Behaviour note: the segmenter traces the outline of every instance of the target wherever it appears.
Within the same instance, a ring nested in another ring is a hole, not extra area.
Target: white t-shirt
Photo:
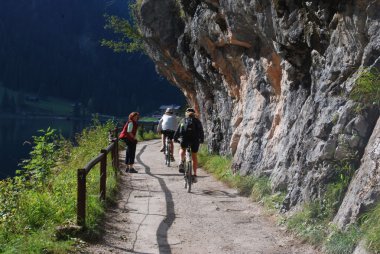
[[[171,130],[176,131],[177,127],[177,120],[175,115],[164,114],[160,120],[159,123],[159,130]]]

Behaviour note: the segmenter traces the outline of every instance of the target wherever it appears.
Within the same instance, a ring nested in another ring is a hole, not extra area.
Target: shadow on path
[[[136,157],[136,159],[145,169],[146,174],[157,179],[163,192],[165,193],[166,209],[166,216],[161,222],[158,228],[156,233],[157,241],[159,248],[159,253],[171,253],[171,249],[168,240],[168,231],[173,223],[176,217],[174,208],[174,204],[172,195],[170,191],[166,185],[163,179],[154,175],[150,171],[150,167],[142,162],[141,157],[142,153],[146,150],[147,145],[144,146],[139,152]]]

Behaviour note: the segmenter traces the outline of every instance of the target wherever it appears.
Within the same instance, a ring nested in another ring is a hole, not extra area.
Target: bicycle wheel
[[[187,166],[185,166],[185,170],[184,175],[185,184],[184,188],[187,189],[188,183],[187,175],[189,174],[187,174],[188,170]]]
[[[169,168],[170,166],[171,157],[170,154],[170,146],[168,141],[166,144],[166,164]]]
[[[168,146],[167,137],[165,137],[164,148],[165,161],[165,165],[169,165],[170,161],[169,160],[170,158],[168,156]]]
[[[189,162],[187,162],[187,167],[188,169],[186,173],[187,186],[187,190],[189,194],[191,192],[192,180],[192,168],[191,161]]]

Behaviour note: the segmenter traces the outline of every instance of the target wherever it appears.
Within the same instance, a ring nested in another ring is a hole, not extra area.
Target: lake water
[[[24,159],[29,158],[29,153],[32,147],[28,142],[32,142],[32,136],[37,136],[41,134],[37,131],[41,129],[46,130],[49,126],[61,132],[64,137],[68,138],[72,138],[85,127],[90,123],[87,122],[62,119],[42,118],[9,118],[0,116],[0,179],[14,176],[16,170],[21,168],[17,165]]]

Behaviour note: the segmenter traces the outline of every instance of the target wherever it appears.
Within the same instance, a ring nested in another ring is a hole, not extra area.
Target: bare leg
[[[197,157],[197,153],[192,153],[192,163],[193,167],[194,175],[197,175],[197,170],[198,164]]]
[[[171,140],[170,143],[170,147],[171,155],[175,156],[174,155],[174,147],[173,140]]]
[[[179,155],[182,163],[185,159],[185,149],[181,148],[179,151]]]

